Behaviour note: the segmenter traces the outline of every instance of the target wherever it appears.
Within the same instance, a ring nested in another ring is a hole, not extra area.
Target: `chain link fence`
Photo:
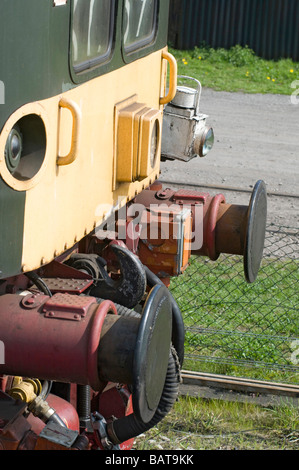
[[[242,256],[221,255],[216,262],[192,256],[188,268],[180,277],[171,279],[171,291],[183,314],[186,330],[184,369],[195,371],[234,375],[259,379],[295,383],[299,383],[299,326],[298,317],[299,291],[298,287],[299,273],[298,230],[294,228],[273,225],[267,225],[264,256],[258,277],[254,284],[247,284],[244,278]]]

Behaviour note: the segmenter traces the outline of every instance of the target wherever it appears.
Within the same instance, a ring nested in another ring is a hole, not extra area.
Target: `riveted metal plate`
[[[66,293],[81,294],[89,287],[92,285],[93,281],[92,279],[86,279],[64,278],[43,278],[44,282],[45,282],[52,293],[59,293],[57,292]]]
[[[92,304],[96,304],[96,299],[93,297],[83,296],[79,296],[68,294],[57,293],[52,296],[43,306],[42,312],[46,318],[64,319],[67,320],[79,321],[86,316],[88,310]]]
[[[184,189],[180,189],[173,195],[173,199],[176,200],[180,200],[185,201],[187,200],[193,202],[200,202],[205,203],[210,194],[206,193],[202,193],[195,190]]]
[[[21,304],[23,308],[29,309],[33,309],[38,308],[47,297],[45,295],[37,293],[29,293],[23,297],[21,301]]]

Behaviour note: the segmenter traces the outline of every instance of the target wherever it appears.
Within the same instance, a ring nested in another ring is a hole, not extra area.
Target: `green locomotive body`
[[[244,255],[245,278],[251,283],[256,278],[263,251],[266,214],[266,194],[264,182],[257,182],[248,207],[227,204],[224,197],[194,191],[163,189],[159,182],[161,158],[188,160],[206,155],[213,145],[213,130],[206,125],[206,116],[199,112],[200,84],[195,79],[196,87],[178,86],[176,61],[167,48],[168,13],[171,3],[167,0],[2,0],[0,18],[0,450],[132,449],[134,437],[156,425],[171,409],[177,398],[184,355],[184,323],[178,306],[167,288],[171,276],[178,276],[186,269],[192,252],[215,260],[223,252]]]

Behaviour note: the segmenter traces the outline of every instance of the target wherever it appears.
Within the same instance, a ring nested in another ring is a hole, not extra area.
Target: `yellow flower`
[[[272,78],[272,82],[275,82],[277,80],[273,79]]]
[[[198,59],[201,60],[203,58],[200,56],[198,56]]]
[[[268,80],[270,80],[270,77],[267,77]]]
[[[290,69],[290,73],[293,73],[295,71],[292,69]]]

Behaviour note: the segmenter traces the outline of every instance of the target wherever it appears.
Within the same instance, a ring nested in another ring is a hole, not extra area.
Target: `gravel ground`
[[[299,166],[298,162],[299,152],[299,105],[292,104],[290,96],[218,92],[208,89],[203,89],[201,101],[201,111],[209,115],[208,123],[213,126],[215,134],[215,144],[213,149],[204,159],[196,158],[187,163],[176,161],[163,162],[161,180],[198,185],[202,184],[207,185],[241,188],[251,190],[257,180],[261,179],[265,181],[269,193],[268,200],[268,222],[297,228],[299,224],[298,197],[279,197],[274,195],[280,193],[299,196]],[[210,189],[211,194],[221,192],[226,196],[227,202],[234,203],[247,204],[250,198],[250,192],[238,193],[224,190]]]

